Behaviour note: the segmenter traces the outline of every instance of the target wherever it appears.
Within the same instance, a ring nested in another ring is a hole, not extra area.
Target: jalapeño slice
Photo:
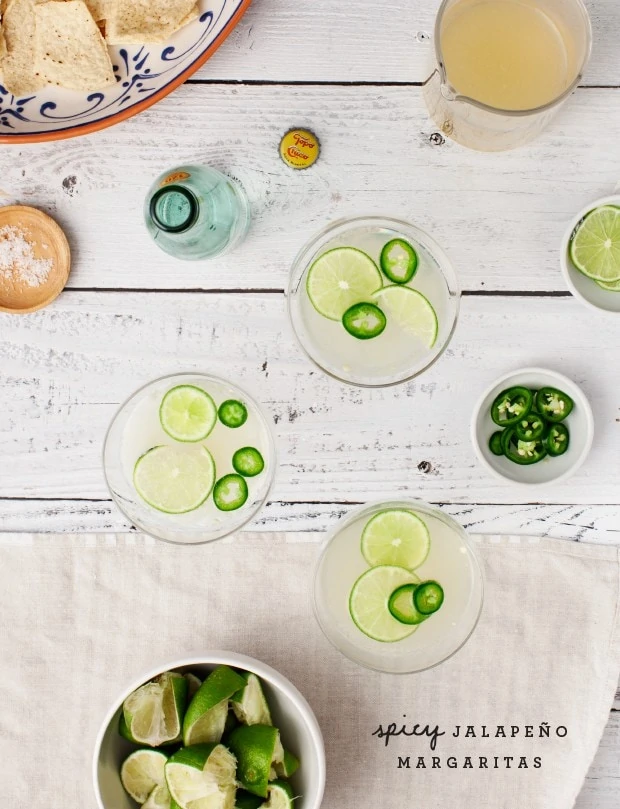
[[[347,332],[357,339],[364,340],[375,338],[381,334],[385,329],[387,321],[384,313],[379,307],[371,303],[362,302],[352,305],[344,314],[342,320],[343,325]]]
[[[521,386],[514,386],[501,392],[494,401],[491,407],[491,417],[496,424],[503,427],[511,426],[529,415],[532,409],[534,397],[532,393],[527,387]]]
[[[502,431],[497,431],[492,434],[489,440],[489,448],[492,453],[497,456],[503,455],[502,442]]]
[[[388,279],[394,283],[401,284],[406,284],[412,279],[418,268],[418,256],[414,248],[407,241],[397,238],[388,242],[383,248],[380,257],[380,262],[381,268]]]
[[[502,446],[506,457],[511,461],[520,465],[530,465],[540,462],[547,454],[547,450],[545,441],[538,439],[530,441],[524,441],[518,438],[515,427],[509,427],[504,433],[502,437]]]
[[[552,425],[546,438],[546,447],[549,455],[553,457],[558,457],[564,454],[568,449],[570,441],[570,437],[568,429],[565,424],[560,423]]]
[[[430,615],[438,611],[442,606],[444,599],[444,590],[438,582],[431,580],[419,584],[415,589],[413,596],[414,607],[421,613],[426,616]]]
[[[532,411],[528,416],[520,420],[514,425],[517,437],[521,440],[526,441],[530,441],[538,439],[542,437],[545,431],[545,423],[541,415]]]
[[[538,412],[548,421],[554,423],[562,422],[572,411],[574,407],[574,403],[571,397],[558,389],[550,387],[543,387],[536,394],[535,401]]]

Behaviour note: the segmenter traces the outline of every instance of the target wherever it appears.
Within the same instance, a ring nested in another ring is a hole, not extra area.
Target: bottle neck
[[[166,233],[182,233],[190,229],[196,222],[199,212],[199,204],[195,195],[188,188],[178,185],[169,185],[158,190],[150,200],[150,215],[154,225]]]

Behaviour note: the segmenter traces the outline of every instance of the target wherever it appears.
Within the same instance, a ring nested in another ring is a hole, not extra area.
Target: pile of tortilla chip
[[[176,31],[198,17],[200,9],[196,0],[0,0],[0,83],[15,96],[22,97],[50,84],[73,90],[92,91],[116,82],[107,46],[164,42]]]

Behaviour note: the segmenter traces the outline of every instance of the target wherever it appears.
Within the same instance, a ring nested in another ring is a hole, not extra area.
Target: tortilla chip
[[[16,97],[21,97],[37,91],[45,84],[45,80],[37,75],[35,63],[36,42],[35,33],[36,29],[34,7],[34,0],[3,0],[2,7],[2,24],[6,50],[6,54],[2,59],[1,67],[4,87]]]
[[[196,5],[196,0],[129,0],[117,0],[114,12],[106,20],[106,40],[111,44],[137,44],[162,42],[168,39],[180,26],[183,20],[193,13]]]
[[[114,6],[115,5],[114,0],[84,0],[93,18],[97,23],[107,19],[113,12]]]
[[[45,81],[68,89],[81,90],[96,90],[115,82],[112,64],[106,45],[97,25],[83,0],[50,0],[35,6],[36,28],[36,70]]]

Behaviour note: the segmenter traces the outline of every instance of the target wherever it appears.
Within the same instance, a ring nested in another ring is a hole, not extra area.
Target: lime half
[[[193,698],[186,712],[183,724],[183,740],[185,745],[213,742],[219,742],[224,732],[228,711],[228,700],[245,685],[245,680],[228,666],[218,666],[204,681]]]
[[[430,534],[426,525],[418,515],[411,511],[403,509],[390,509],[378,513],[370,519],[363,530],[361,542],[361,552],[370,566],[385,565],[395,565],[412,571],[424,562],[430,550]]]
[[[187,695],[187,680],[181,675],[174,672],[167,672],[133,692],[123,703],[123,713],[126,726],[131,737],[135,742],[153,747],[173,742],[180,738],[181,724],[185,710]]]
[[[169,759],[165,767],[165,775],[170,794],[180,809],[235,809],[235,758],[227,748],[219,744],[201,744],[182,748]]]
[[[272,766],[283,761],[284,755],[278,731],[275,727],[264,725],[241,725],[232,732],[229,738],[229,746],[237,758],[238,762],[237,771],[237,780],[242,788],[263,798],[267,797]]]
[[[167,786],[164,782],[162,785],[156,787],[149,796],[146,802],[142,804],[142,809],[173,809],[170,795]]]
[[[577,269],[587,276],[597,281],[612,282],[620,280],[620,207],[605,205],[591,211],[579,224],[571,240],[569,250],[571,260]]]
[[[429,300],[418,291],[406,286],[398,285],[389,285],[377,291],[373,296],[374,302],[381,307],[388,317],[406,332],[417,337],[428,348],[432,348],[436,341],[438,333],[438,320],[435,310]]]
[[[291,809],[294,801],[294,794],[291,786],[285,781],[276,780],[269,785],[268,792],[268,800],[262,804],[262,809]]]
[[[134,470],[134,485],[139,495],[151,506],[160,511],[171,514],[181,514],[195,510],[205,502],[212,490],[215,479],[215,462],[206,447],[157,446],[150,450],[137,460]]]
[[[123,762],[120,773],[122,785],[129,795],[139,804],[144,804],[158,787],[165,787],[164,769],[168,758],[165,754],[159,751],[142,749],[135,751]]]
[[[279,763],[275,763],[274,768],[278,777],[283,778],[289,778],[296,772],[300,765],[299,760],[289,751],[284,751],[283,761]]]
[[[204,440],[212,431],[217,421],[217,409],[213,400],[210,395],[200,388],[190,385],[180,385],[167,392],[161,403],[159,413],[161,426],[167,434],[175,440],[182,442],[196,442]]]
[[[420,581],[414,574],[404,568],[390,565],[383,565],[367,570],[355,583],[350,594],[349,609],[352,620],[362,632],[373,640],[389,643],[402,640],[412,634],[417,627],[401,623],[390,614],[389,604],[390,596],[400,587],[407,584],[416,584]]]
[[[231,706],[239,722],[248,725],[260,724],[265,725],[272,725],[270,710],[259,678],[255,674],[247,672],[243,676],[246,681],[245,686],[232,697]]]
[[[352,247],[343,247],[330,250],[322,255],[313,263],[308,272],[306,284],[307,293],[311,303],[318,313],[332,320],[341,320],[345,312],[355,304],[369,299],[382,285],[381,273],[375,263],[366,253]]]

